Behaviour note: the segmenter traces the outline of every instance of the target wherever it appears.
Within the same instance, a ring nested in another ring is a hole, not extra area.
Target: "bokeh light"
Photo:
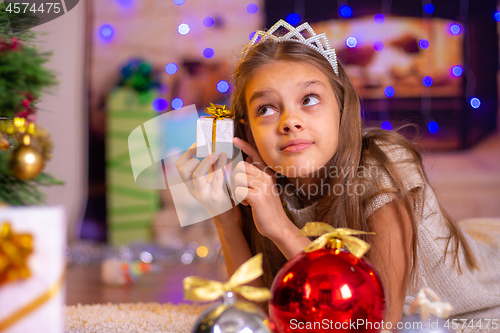
[[[161,84],[159,87],[159,92],[160,94],[164,94],[168,93],[169,89],[169,86],[166,84]]]
[[[474,97],[470,99],[470,104],[472,107],[476,109],[480,107],[481,103],[481,102],[478,98]]]
[[[182,108],[183,107],[183,103],[182,99],[178,98],[174,98],[171,103],[173,109],[178,110]]]
[[[394,96],[395,92],[395,91],[394,87],[390,86],[388,86],[384,89],[384,93],[388,98],[389,96],[389,98]]]
[[[420,39],[419,42],[419,46],[423,49],[427,49],[429,46],[429,41],[425,39]]]
[[[457,77],[461,75],[462,75],[463,71],[463,68],[461,66],[457,65],[452,68],[452,74]]]
[[[495,12],[494,17],[497,22],[500,22],[500,11],[496,11],[498,12]]]
[[[99,30],[99,34],[102,40],[105,41],[109,41],[113,39],[114,33],[114,27],[108,24],[105,24],[101,26]]]
[[[383,50],[384,46],[383,42],[379,41],[376,41],[373,45],[373,46],[376,51],[380,51]]]
[[[130,9],[134,7],[134,0],[116,0],[117,3],[123,8],[125,8]]]
[[[385,20],[385,18],[383,14],[376,14],[374,17],[374,21],[378,24],[382,24]]]
[[[295,13],[292,13],[288,15],[286,19],[287,22],[292,25],[296,25],[300,22],[300,18],[299,14]]]
[[[392,125],[389,121],[385,121],[381,124],[381,128],[385,130],[392,130]]]
[[[214,22],[214,19],[211,17],[205,17],[203,20],[203,24],[205,27],[209,27],[213,26]]]
[[[203,52],[204,57],[207,58],[212,58],[214,55],[214,50],[211,48],[205,48]]]
[[[425,76],[422,81],[423,85],[427,87],[428,87],[432,86],[433,82],[433,81],[432,77],[428,76]]]
[[[429,14],[432,14],[434,11],[434,7],[433,5],[429,3],[429,4],[424,5],[424,11]]]
[[[255,14],[258,10],[258,9],[257,5],[253,4],[249,4],[247,7],[247,12],[251,14]]]
[[[222,93],[226,93],[229,89],[229,87],[230,87],[228,82],[224,80],[222,80],[217,83],[217,90]]]
[[[450,27],[450,32],[454,35],[456,35],[460,34],[462,29],[460,25],[456,24],[452,24]]]
[[[206,257],[208,255],[208,251],[207,247],[203,246],[199,246],[196,252],[199,257]]]
[[[183,23],[178,26],[178,33],[182,35],[183,35],[187,34],[190,30],[190,28],[188,24]]]
[[[188,250],[182,255],[181,259],[182,263],[187,265],[191,263],[194,257],[193,252],[189,250]]]
[[[176,73],[178,69],[178,66],[174,63],[170,63],[166,65],[165,69],[166,73],[172,75]]]
[[[168,106],[168,102],[164,99],[160,98],[158,98],[153,101],[152,106],[154,110],[159,112],[162,111],[166,110]]]
[[[185,3],[185,0],[174,0],[174,3],[177,5],[181,5]]]
[[[355,47],[357,45],[357,41],[356,38],[352,37],[348,37],[345,42],[348,47],[351,48]]]
[[[347,18],[351,17],[353,12],[351,7],[347,5],[344,5],[339,8],[339,12],[340,16]]]
[[[437,132],[439,128],[438,124],[434,121],[430,121],[428,124],[428,128],[431,133],[435,133]]]

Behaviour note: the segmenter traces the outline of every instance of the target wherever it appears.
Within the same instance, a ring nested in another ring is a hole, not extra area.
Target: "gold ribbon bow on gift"
[[[228,282],[223,283],[221,282],[208,280],[200,277],[188,277],[183,280],[184,297],[189,300],[202,302],[213,301],[224,295],[226,293],[231,292],[238,293],[250,301],[259,302],[265,301],[271,298],[271,292],[266,288],[261,288],[243,285],[259,277],[263,274],[262,265],[262,253],[259,253],[247,261],[238,268],[231,277]]]
[[[359,259],[369,250],[370,246],[369,244],[358,238],[352,235],[367,234],[376,234],[374,233],[355,230],[347,228],[335,228],[328,224],[323,222],[308,222],[299,232],[296,236],[306,236],[313,237],[320,236],[305,247],[304,252],[308,253],[322,248],[328,245],[332,248],[340,248],[344,246],[355,256]]]
[[[453,309],[452,304],[445,302],[441,302],[439,296],[435,292],[428,288],[422,288],[418,293],[416,298],[410,305],[409,312],[410,314],[415,313],[418,308],[420,310],[421,316],[423,321],[427,321],[432,313],[436,317],[444,319],[448,317]],[[429,299],[428,295],[431,297]]]
[[[5,222],[0,227],[0,286],[2,284],[20,279],[28,278],[31,274],[29,269],[27,266],[27,257],[33,252],[33,242],[32,235],[28,234],[17,234],[12,231],[10,224]]]
[[[212,128],[212,153],[215,153],[216,131],[216,121],[218,120],[222,120],[227,118],[231,118],[234,116],[233,115],[232,111],[226,108],[226,105],[216,105],[212,103],[210,103],[210,107],[205,108],[205,112],[209,114],[214,118]]]

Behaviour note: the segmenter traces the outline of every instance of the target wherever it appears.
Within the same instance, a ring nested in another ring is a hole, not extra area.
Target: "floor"
[[[462,151],[431,153],[423,154],[424,167],[430,182],[434,187],[444,209],[456,220],[479,217],[495,217],[500,218],[500,132],[491,135],[471,149]]]

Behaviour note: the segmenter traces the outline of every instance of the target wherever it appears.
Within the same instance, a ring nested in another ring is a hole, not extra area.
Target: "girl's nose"
[[[304,125],[302,121],[296,117],[289,117],[283,121],[280,127],[280,132],[284,134],[286,133],[293,132],[299,132],[303,130],[304,129]]]

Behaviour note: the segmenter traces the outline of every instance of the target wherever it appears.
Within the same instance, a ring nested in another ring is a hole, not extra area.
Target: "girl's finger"
[[[201,190],[205,188],[207,184],[207,180],[205,177],[207,174],[212,164],[216,161],[218,157],[217,154],[210,154],[210,155],[204,158],[196,169],[194,170],[193,175],[193,183],[195,188],[199,190]]]
[[[241,139],[235,137],[232,142],[246,154],[251,158],[249,162],[247,156],[247,162],[274,177],[274,172],[265,164],[256,148],[255,148],[247,142]]]
[[[178,169],[186,162],[192,159],[194,156],[196,152],[196,142],[192,144],[188,149],[178,160],[175,164]]]
[[[197,158],[191,158],[193,159],[189,160],[177,168],[180,176],[182,180],[186,185],[189,190],[194,190],[193,177],[193,173],[195,169],[199,166],[200,162]]]
[[[215,188],[223,187],[224,179],[225,168],[228,160],[226,152],[222,152],[219,156],[217,161],[215,165],[215,171],[211,174],[213,174],[212,186]]]

